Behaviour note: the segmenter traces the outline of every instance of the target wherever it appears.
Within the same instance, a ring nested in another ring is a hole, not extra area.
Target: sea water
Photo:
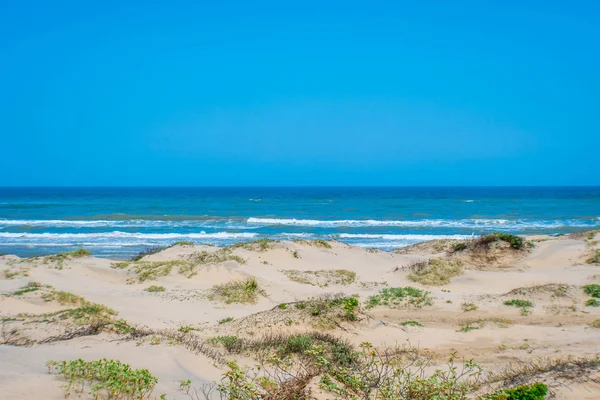
[[[520,234],[561,234],[600,228],[600,187],[401,187],[371,188],[351,187],[303,188],[0,188],[0,253],[31,256],[85,248],[102,257],[127,257],[148,247],[165,245],[182,240],[225,246],[236,242],[270,238],[279,240],[314,239],[336,240],[363,247],[390,250],[422,241],[438,238],[462,238],[498,231]]]

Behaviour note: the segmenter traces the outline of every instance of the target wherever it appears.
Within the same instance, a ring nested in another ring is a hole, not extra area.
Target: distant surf
[[[523,235],[567,233],[600,228],[600,188],[0,188],[0,252],[28,256],[84,247],[99,256],[126,257],[150,246],[163,246],[181,240],[225,246],[236,242],[269,238],[277,240],[312,239],[339,240],[353,245],[390,250],[426,240],[441,238],[461,238],[497,231],[509,232]]]

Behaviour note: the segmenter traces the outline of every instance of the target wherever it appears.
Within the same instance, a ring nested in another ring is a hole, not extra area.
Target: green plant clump
[[[401,323],[400,324],[400,325],[405,326],[410,326],[423,327],[425,326],[421,323],[417,321],[409,320],[410,321],[405,321]]]
[[[592,297],[596,298],[600,298],[600,284],[589,284],[582,287],[584,291],[584,292]]]
[[[148,292],[162,292],[166,290],[164,286],[154,285],[152,285],[145,289],[144,290]]]
[[[38,291],[41,287],[40,283],[36,282],[30,282],[24,287],[13,292],[12,295],[17,296],[19,296],[29,292]]]
[[[219,324],[224,324],[232,321],[235,319],[232,317],[227,317],[218,321]]]
[[[427,291],[411,287],[400,287],[396,288],[384,288],[376,295],[370,296],[366,305],[367,308],[373,308],[379,306],[397,307],[410,305],[419,308],[424,306],[433,305],[433,299]]]
[[[138,400],[150,399],[153,390],[158,381],[147,369],[134,369],[129,365],[116,360],[103,359],[89,362],[80,359],[71,361],[48,361],[46,364],[50,372],[59,375],[68,382],[65,388],[66,396],[70,395],[71,389],[80,394],[82,394],[85,386],[89,386],[90,393],[94,399],[100,398]]]
[[[210,289],[208,296],[209,300],[215,300],[222,301],[228,304],[235,303],[256,303],[259,294],[265,295],[264,290],[259,287],[258,281],[253,277],[251,277],[241,281],[236,281],[214,286]]]
[[[504,305],[512,306],[520,308],[529,308],[534,306],[534,303],[528,300],[516,299],[512,299],[504,302]]]
[[[591,264],[600,264],[600,249],[595,249],[592,253],[590,257],[586,260],[586,263]]]
[[[548,386],[542,383],[535,383],[530,385],[524,385],[509,389],[504,389],[489,395],[481,397],[481,400],[544,400],[548,392]]]
[[[433,258],[426,262],[421,262],[414,264],[411,268],[411,272],[407,277],[413,281],[424,285],[439,286],[449,284],[452,277],[460,276],[463,273],[461,260],[456,259],[438,258]]]
[[[587,306],[596,307],[600,307],[600,301],[599,301],[596,299],[588,299],[585,304]]]

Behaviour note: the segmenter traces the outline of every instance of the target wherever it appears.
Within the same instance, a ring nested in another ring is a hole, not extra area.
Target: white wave
[[[592,227],[600,225],[598,222],[578,220],[558,220],[554,221],[528,220],[487,219],[461,219],[457,220],[441,219],[401,220],[318,220],[308,219],[264,218],[251,217],[247,219],[248,224],[263,225],[278,225],[320,227],[379,227],[383,226],[415,228],[475,228],[508,229],[556,228],[563,227]]]
[[[86,239],[116,239],[120,238],[143,239],[177,239],[181,238],[198,239],[251,239],[258,235],[254,233],[235,233],[225,232],[207,233],[203,232],[197,233],[133,233],[114,231],[115,232],[93,233],[16,233],[0,232],[0,238],[11,239],[71,239],[75,240]]]
[[[454,239],[459,240],[472,237],[470,235],[423,235],[413,234],[415,235],[408,234],[400,235],[402,234],[395,235],[397,234],[340,234],[335,236],[342,239],[381,239],[390,241],[399,240],[425,241],[439,239]]]

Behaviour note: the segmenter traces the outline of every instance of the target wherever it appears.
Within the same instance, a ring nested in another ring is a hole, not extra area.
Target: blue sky
[[[265,2],[149,1],[81,2],[23,0],[4,3],[0,15],[0,127],[2,147],[0,185],[172,186],[235,185],[600,185],[598,153],[600,146],[600,3],[592,1],[373,1]]]

